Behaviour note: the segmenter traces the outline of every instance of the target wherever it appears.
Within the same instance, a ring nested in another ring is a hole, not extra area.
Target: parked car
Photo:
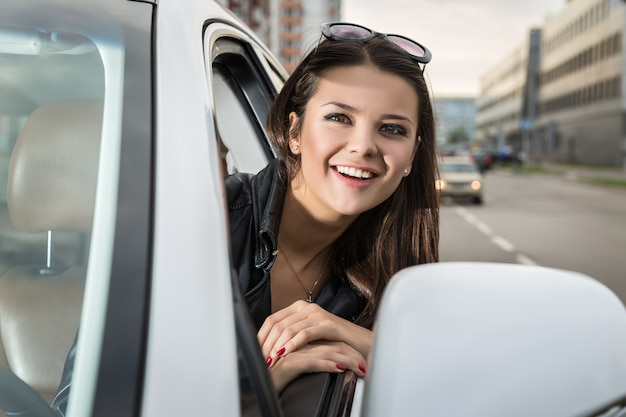
[[[475,204],[482,204],[484,184],[483,177],[472,157],[452,156],[450,157],[442,157],[440,165],[440,172],[441,176],[436,182],[436,187],[439,191],[441,196],[458,199],[469,199]]]
[[[502,166],[511,165],[519,165],[525,162],[525,157],[523,153],[515,150],[508,146],[503,146],[498,148],[487,148],[476,151],[473,155],[475,161],[481,173],[483,173],[491,169],[494,164]]]
[[[288,74],[253,32],[217,3],[207,0],[3,0],[0,4],[0,262],[0,407],[7,416],[127,417],[194,416],[397,416],[401,415],[534,416],[596,415],[622,405],[621,396],[626,393],[626,313],[615,295],[594,280],[571,272],[503,264],[440,264],[405,269],[392,281],[379,308],[368,380],[357,379],[354,374],[311,374],[298,379],[279,395],[274,390],[231,265],[223,175],[234,172],[256,172],[275,156],[264,131],[268,107]],[[62,370],[72,345],[70,384],[60,384]],[[59,388],[70,393],[67,405],[53,402]]]

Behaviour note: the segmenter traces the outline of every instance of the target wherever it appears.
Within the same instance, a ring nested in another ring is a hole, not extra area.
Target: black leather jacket
[[[256,175],[246,174],[237,174],[227,177],[225,181],[228,198],[230,223],[232,261],[236,268],[242,291],[248,304],[253,321],[258,329],[271,313],[270,270],[276,258],[277,246],[277,236],[287,184],[280,178],[279,171],[285,168],[279,160],[273,160],[268,166]],[[347,320],[354,321],[362,310],[365,304],[345,278],[337,275],[322,288],[315,302],[325,309]]]

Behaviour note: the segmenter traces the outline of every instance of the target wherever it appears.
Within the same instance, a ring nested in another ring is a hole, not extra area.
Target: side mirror
[[[368,379],[365,384],[362,416],[501,416],[516,417],[539,416],[582,416],[626,394],[626,310],[616,295],[594,279],[578,273],[541,267],[491,263],[438,263],[407,268],[393,278],[384,294],[377,317]]]

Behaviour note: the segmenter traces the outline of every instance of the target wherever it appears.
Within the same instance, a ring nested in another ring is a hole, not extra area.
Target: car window
[[[103,46],[81,32],[51,27],[7,26],[0,23],[0,189],[0,364],[50,402],[57,392],[66,356],[76,336],[83,303],[83,293],[91,260],[93,222],[97,184],[101,173],[102,147],[104,141],[103,120],[109,120],[109,126],[115,126],[118,115],[108,114],[105,108],[107,93],[107,70],[102,51],[112,52],[109,45]],[[109,138],[115,136],[115,131],[109,131]]]
[[[245,39],[238,38],[232,32],[229,36],[221,36],[213,40],[209,34],[204,41],[210,45],[210,77],[214,100],[216,133],[220,141],[220,149],[226,174],[241,172],[255,173],[262,169],[273,155],[265,130],[265,123],[274,93],[274,85],[277,77],[276,72],[272,75],[258,65],[258,57],[251,47],[247,44]]]
[[[445,172],[450,172],[469,173],[478,172],[476,165],[472,164],[460,164],[448,163],[444,163],[442,166],[442,171]]]
[[[136,243],[146,236],[148,198],[132,186],[149,194],[150,166],[144,167],[144,159],[150,160],[150,152],[140,147],[150,143],[150,43],[151,5],[134,2],[91,4],[32,0],[28,2],[2,2],[0,19],[0,224],[0,408],[10,405],[13,412],[33,406],[33,398],[42,397],[48,413],[23,415],[49,415],[51,406],[68,417],[103,415],[105,405],[114,396],[116,406],[133,410],[127,403],[136,400],[136,366],[133,362],[141,352],[126,345],[136,340],[128,335],[140,334],[136,327],[123,333],[119,328],[142,321],[129,306],[142,310],[145,276],[137,266],[147,262],[136,253],[146,248]],[[116,373],[115,382],[102,376],[102,369]],[[123,261],[132,266],[129,274],[119,266]],[[119,388],[119,392],[110,395],[109,387]],[[133,219],[138,203],[142,212]],[[134,169],[132,177],[127,174],[131,165]],[[111,318],[117,312],[123,319]],[[138,232],[134,224],[145,228]],[[129,414],[114,412],[119,417]]]
[[[259,140],[262,136],[259,131],[259,127],[248,106],[240,99],[242,91],[226,65],[215,63],[213,67],[213,86],[216,116],[217,134],[220,139],[221,153],[226,175],[238,172],[258,172],[266,163],[264,144]]]

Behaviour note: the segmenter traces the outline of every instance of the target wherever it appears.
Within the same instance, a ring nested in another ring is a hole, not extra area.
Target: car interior
[[[86,273],[89,234],[92,224],[102,121],[102,102],[98,100],[64,100],[44,105],[34,111],[19,134],[11,160],[8,176],[7,199],[8,214],[16,233],[28,233],[37,252],[6,270],[0,278],[0,364],[6,367],[37,391],[49,402],[57,392],[66,356],[73,341],[79,324]],[[11,238],[4,233],[3,242]],[[20,250],[15,250],[15,256],[20,256]],[[14,244],[25,244],[22,239]]]
[[[103,116],[102,87],[102,62],[92,42],[82,36],[66,33],[54,35],[42,29],[22,29],[0,26],[0,91],[2,95],[0,102],[0,359],[2,391],[0,395],[1,405],[9,411],[18,412],[21,400],[32,401],[38,393],[47,405],[57,392],[67,354],[76,336],[81,315],[94,210]],[[57,43],[49,40],[58,35]]]

